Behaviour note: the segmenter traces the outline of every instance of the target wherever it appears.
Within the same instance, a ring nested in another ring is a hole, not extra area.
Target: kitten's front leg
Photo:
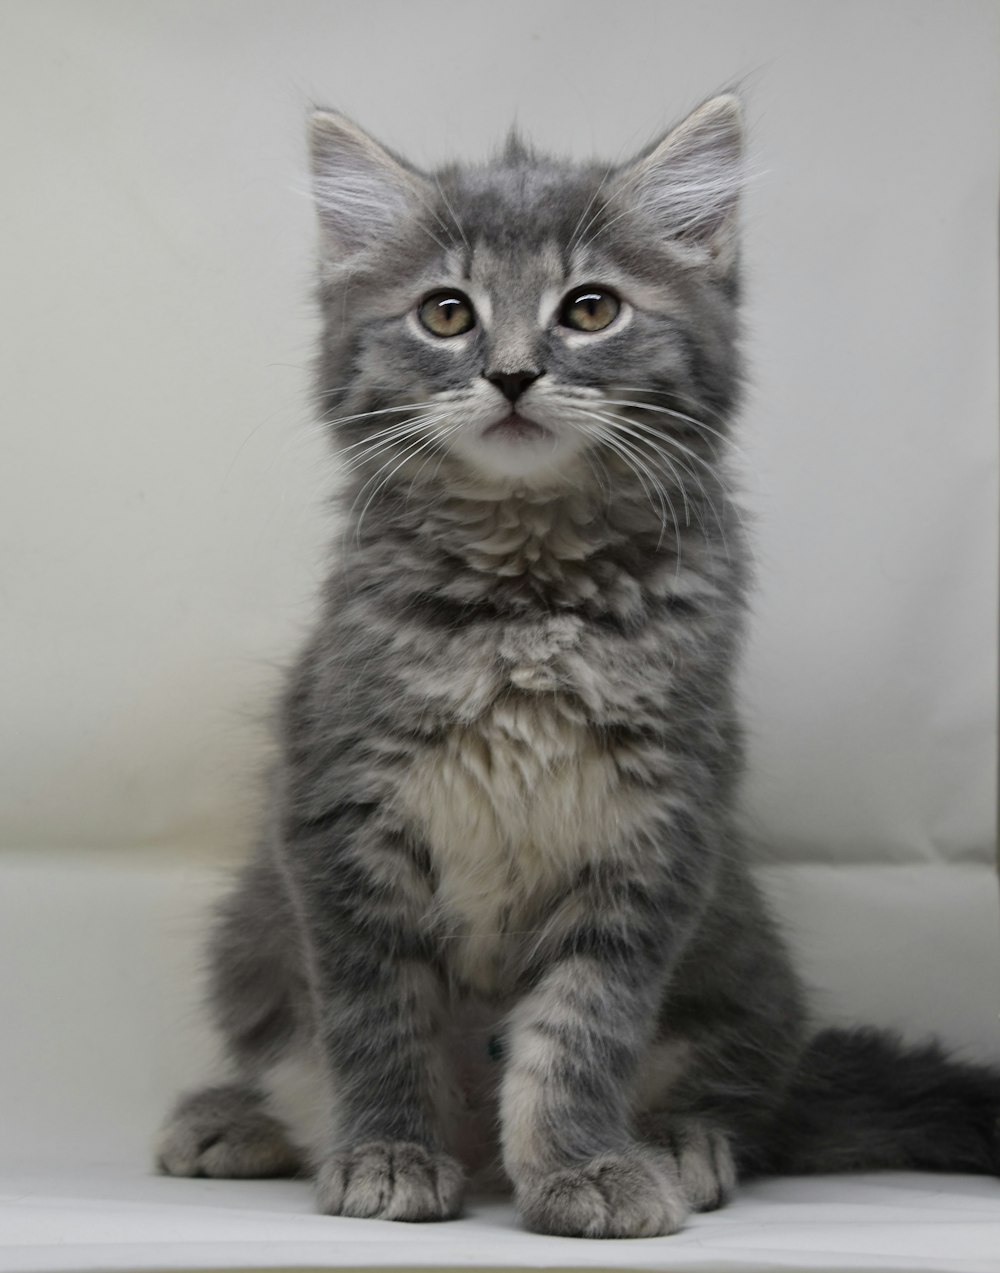
[[[328,1214],[411,1221],[446,1219],[460,1212],[463,1177],[461,1166],[445,1151],[441,1115],[447,1081],[440,1040],[444,996],[440,975],[422,929],[421,900],[428,890],[418,862],[402,833],[356,806],[340,816],[297,824],[285,847],[305,932],[313,984],[317,1035],[333,1076],[338,1143],[316,1167],[319,1209]]]
[[[586,1237],[641,1237],[676,1232],[690,1210],[672,1154],[636,1141],[629,1130],[629,1099],[638,1061],[653,1028],[667,970],[689,925],[697,888],[678,896],[676,881],[656,887],[632,877],[607,888],[590,881],[570,901],[575,919],[560,941],[558,955],[511,1015],[507,1039],[508,1062],[503,1081],[501,1111],[504,1162],[526,1225],[540,1232]]]

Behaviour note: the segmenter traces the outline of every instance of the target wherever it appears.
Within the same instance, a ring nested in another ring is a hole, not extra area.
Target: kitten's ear
[[[411,214],[426,197],[422,190],[424,180],[347,118],[333,111],[318,109],[310,116],[309,135],[313,188],[320,224],[331,253],[339,257],[350,257],[375,245]]]
[[[620,174],[617,197],[623,206],[645,220],[653,231],[708,253],[712,258],[729,258],[735,243],[737,206],[745,177],[742,107],[738,98],[728,93],[708,100]]]

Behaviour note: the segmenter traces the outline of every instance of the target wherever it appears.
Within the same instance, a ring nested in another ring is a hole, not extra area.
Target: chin
[[[536,442],[521,442],[514,444],[481,444],[463,455],[463,459],[479,475],[488,479],[512,481],[525,488],[547,488],[572,482],[577,478],[578,460],[575,450],[550,436]]]
[[[579,484],[581,468],[586,469],[578,439],[542,426],[506,428],[503,422],[475,436],[459,437],[455,439],[454,452],[478,477],[514,483],[523,488],[550,488],[567,484]]]

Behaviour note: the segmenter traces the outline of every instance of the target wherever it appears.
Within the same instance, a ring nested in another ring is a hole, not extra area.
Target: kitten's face
[[[482,480],[538,487],[596,477],[609,462],[663,479],[664,442],[686,435],[707,415],[716,431],[732,403],[736,385],[733,214],[738,175],[739,117],[732,99],[718,99],[699,126],[695,116],[641,160],[617,170],[538,159],[514,141],[492,166],[447,168],[430,181],[402,165],[340,117],[321,115],[314,127],[314,157],[324,238],[326,337],[321,379],[327,418],[356,417],[338,424],[347,462],[410,479],[466,474]]]

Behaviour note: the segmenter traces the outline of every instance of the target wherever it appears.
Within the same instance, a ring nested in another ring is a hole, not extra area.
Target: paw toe
[[[289,1142],[280,1123],[269,1115],[257,1095],[240,1089],[223,1087],[204,1090],[182,1099],[158,1138],[155,1158],[157,1169],[164,1173],[179,1176],[203,1176],[229,1178],[268,1177],[295,1174],[301,1167],[301,1156]]]
[[[669,1156],[651,1151],[636,1151],[602,1155],[585,1163],[541,1176],[518,1190],[519,1205],[526,1225],[537,1232],[592,1238],[631,1238],[656,1236],[675,1232],[683,1223],[689,1211]]]
[[[701,1212],[720,1208],[731,1197],[736,1185],[736,1167],[728,1139],[724,1133],[701,1124],[693,1124],[681,1133],[676,1154],[682,1187],[693,1210]]]
[[[676,1163],[681,1187],[693,1211],[709,1211],[723,1206],[733,1194],[737,1183],[737,1171],[729,1137],[726,1133],[705,1120],[693,1117],[672,1117],[664,1113],[646,1115],[641,1125],[643,1138],[668,1150]]]
[[[356,1217],[419,1222],[446,1219],[457,1215],[461,1207],[463,1176],[461,1167],[447,1155],[433,1153],[415,1143],[373,1142],[336,1154],[321,1167],[317,1177],[318,1208],[324,1213]]]

